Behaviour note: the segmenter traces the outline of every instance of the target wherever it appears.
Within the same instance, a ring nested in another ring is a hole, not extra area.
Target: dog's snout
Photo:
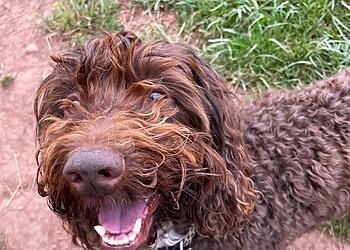
[[[81,150],[74,153],[69,157],[64,167],[63,172],[65,179],[81,194],[87,196],[95,196],[104,195],[112,193],[119,181],[124,169],[124,160],[121,154],[105,149],[87,149],[85,150]]]

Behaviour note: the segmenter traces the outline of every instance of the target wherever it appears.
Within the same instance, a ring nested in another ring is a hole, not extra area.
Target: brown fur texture
[[[90,41],[80,48],[53,59],[55,63],[51,75],[46,78],[38,90],[35,100],[35,113],[37,118],[38,164],[38,187],[40,195],[48,196],[50,208],[63,220],[66,229],[72,234],[74,243],[89,249],[99,248],[99,238],[92,228],[97,224],[97,209],[102,202],[112,202],[118,204],[143,198],[156,194],[160,196],[160,205],[153,216],[156,222],[152,227],[153,234],[165,222],[172,221],[178,233],[185,233],[192,224],[195,228],[196,236],[192,244],[193,249],[284,249],[292,240],[323,222],[346,214],[350,209],[350,69],[345,70],[333,77],[299,91],[281,91],[265,94],[250,106],[242,108],[236,97],[227,87],[212,67],[202,60],[188,47],[163,41],[152,43],[142,43],[132,32],[121,32]],[[63,167],[71,154],[82,148],[97,145],[122,154],[125,158],[124,178],[112,194],[104,197],[83,197],[73,190],[63,177]],[[148,97],[154,92],[160,93],[161,97],[154,102]]]

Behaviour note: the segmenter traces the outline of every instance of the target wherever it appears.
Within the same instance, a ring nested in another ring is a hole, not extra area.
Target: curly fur
[[[251,105],[243,108],[236,97],[227,87],[212,67],[202,60],[188,47],[163,41],[152,43],[142,43],[132,32],[121,32],[90,41],[80,48],[58,57],[53,57],[54,69],[37,90],[34,107],[37,119],[38,163],[38,188],[40,196],[48,196],[50,208],[63,220],[66,230],[72,234],[74,243],[88,249],[99,248],[99,240],[92,227],[97,224],[97,209],[102,202],[121,203],[147,197],[153,194],[159,195],[161,204],[154,214],[155,220],[149,240],[150,245],[154,240],[154,232],[170,220],[178,233],[185,233],[192,224],[195,228],[196,235],[192,245],[193,249],[283,249],[296,237],[325,221],[339,217],[350,211],[350,69],[344,70],[340,74],[299,91],[281,91],[264,94]],[[96,145],[120,152],[125,158],[126,166],[125,177],[112,195],[96,198],[82,197],[70,187],[63,177],[63,168],[69,156],[81,147]],[[148,97],[154,90],[162,94],[160,100],[153,102]]]

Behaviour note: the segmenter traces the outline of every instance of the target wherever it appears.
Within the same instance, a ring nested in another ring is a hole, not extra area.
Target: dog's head
[[[210,237],[218,240],[240,227],[254,209],[255,195],[250,178],[250,162],[243,142],[238,118],[235,112],[235,98],[225,86],[215,71],[189,48],[180,44],[171,44],[167,42],[143,43],[131,32],[121,32],[99,39],[91,40],[79,49],[54,58],[54,70],[41,84],[35,99],[35,113],[37,118],[38,164],[38,189],[41,196],[48,196],[50,208],[62,218],[67,229],[73,236],[73,242],[89,249],[101,247],[108,249],[138,249],[153,245],[166,225],[172,223],[179,234],[185,233],[192,225],[198,235]],[[97,229],[102,238],[93,230]]]

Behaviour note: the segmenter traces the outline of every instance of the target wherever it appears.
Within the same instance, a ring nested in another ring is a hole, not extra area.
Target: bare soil
[[[64,44],[55,39],[50,39],[50,34],[46,33],[41,25],[41,19],[50,13],[53,0],[0,0],[0,79],[6,76],[11,76],[15,78],[14,83],[7,89],[0,88],[0,150],[1,154],[0,161],[0,249],[14,250],[37,249],[49,250],[77,249],[71,245],[70,238],[62,228],[60,221],[49,209],[44,198],[40,197],[36,192],[35,175],[36,171],[35,152],[35,120],[33,112],[33,96],[40,83],[50,71],[49,62],[49,55],[53,55],[60,51],[64,51]],[[296,241],[289,249],[316,249],[320,250],[337,249],[350,250],[350,245],[343,242],[333,236],[325,235],[318,231],[314,231],[305,235]],[[157,17],[150,16],[138,9],[129,9],[127,5],[128,1],[122,1],[120,22],[130,29],[141,29],[149,32],[149,27],[158,28],[155,24]],[[170,14],[162,17],[163,28],[174,29],[174,16]],[[177,40],[178,36],[173,32],[172,40]]]

